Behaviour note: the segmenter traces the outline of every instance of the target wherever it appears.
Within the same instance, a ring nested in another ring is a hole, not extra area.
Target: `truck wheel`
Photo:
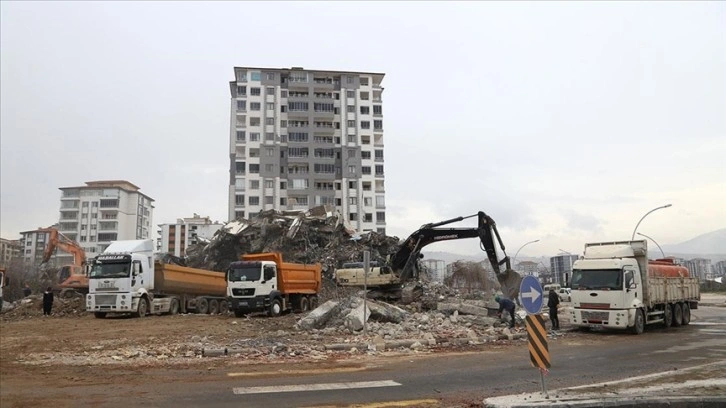
[[[229,308],[228,301],[226,300],[220,300],[219,303],[219,313],[221,314],[225,314],[228,312]]]
[[[300,308],[301,312],[307,312],[310,308],[309,301],[308,297],[304,296],[303,296],[300,301]]]
[[[139,299],[139,301],[137,310],[138,311],[133,314],[135,318],[136,317],[144,317],[147,315],[148,311],[148,300],[144,297],[143,297]]]
[[[175,315],[179,313],[179,303],[178,299],[174,298],[173,298],[170,303],[170,307],[169,314],[171,315]]]
[[[645,320],[642,309],[641,311],[639,308],[636,312],[634,324],[630,329],[631,333],[638,335],[643,333],[645,324]]]
[[[690,306],[688,302],[684,302],[683,304],[682,311],[682,324],[687,326],[690,322],[691,315],[690,310]]]
[[[216,299],[212,299],[208,301],[209,307],[209,314],[217,314],[219,311],[219,304],[217,300]]]
[[[313,310],[317,308],[318,306],[318,297],[316,296],[311,296],[310,299],[310,309]]]
[[[281,304],[279,299],[275,299],[271,301],[268,311],[268,315],[272,317],[276,317],[281,315],[282,309]]]
[[[669,304],[665,304],[664,315],[664,320],[663,325],[667,328],[671,327],[673,322],[673,315],[671,307]]]
[[[196,310],[197,314],[207,314],[209,311],[209,304],[206,298],[200,297],[199,296],[196,300]]]
[[[677,327],[682,325],[683,311],[680,303],[675,303],[673,306],[673,325]]]
[[[94,314],[95,318],[104,319],[106,317],[107,313],[105,312],[94,312]]]

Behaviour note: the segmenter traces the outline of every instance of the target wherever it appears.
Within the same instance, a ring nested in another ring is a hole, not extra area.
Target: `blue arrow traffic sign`
[[[543,304],[543,290],[537,278],[533,276],[525,276],[522,281],[520,287],[520,297],[522,306],[524,307],[528,314],[539,314]]]

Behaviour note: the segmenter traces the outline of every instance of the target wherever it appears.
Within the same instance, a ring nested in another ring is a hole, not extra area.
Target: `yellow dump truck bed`
[[[225,296],[227,284],[225,277],[225,273],[200,269],[185,267],[177,265],[155,262],[154,289],[157,291],[168,294],[183,294],[201,296]]]

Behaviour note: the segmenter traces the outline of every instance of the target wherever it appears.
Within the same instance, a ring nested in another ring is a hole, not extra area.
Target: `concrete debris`
[[[360,261],[364,250],[371,250],[371,260],[384,262],[387,256],[396,252],[399,247],[399,239],[372,232],[362,234],[358,237],[339,212],[331,206],[317,206],[305,212],[268,210],[256,214],[248,220],[239,219],[227,224],[216,233],[209,243],[201,243],[190,246],[187,250],[187,266],[220,271],[225,271],[229,263],[240,259],[241,255],[247,253],[272,252],[281,252],[286,261],[300,263],[321,263],[325,274],[331,278],[333,270],[344,262]]]

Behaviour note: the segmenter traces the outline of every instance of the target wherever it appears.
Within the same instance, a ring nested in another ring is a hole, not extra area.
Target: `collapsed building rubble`
[[[241,219],[228,223],[216,233],[209,243],[200,243],[190,246],[186,252],[186,264],[191,267],[221,271],[225,271],[229,263],[240,259],[241,255],[246,253],[281,252],[286,260],[297,263],[322,263],[324,273],[330,278],[334,269],[343,262],[360,261],[364,250],[370,251],[372,260],[383,261],[398,249],[400,239],[373,232],[358,235],[347,225],[341,214],[330,206],[317,206],[305,212],[268,210],[262,211],[248,220]]]

